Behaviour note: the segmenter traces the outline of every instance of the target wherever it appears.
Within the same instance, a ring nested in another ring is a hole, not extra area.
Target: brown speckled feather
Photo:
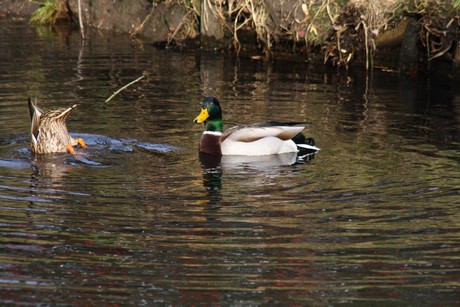
[[[66,152],[67,150],[66,146],[69,145],[73,146],[77,145],[77,141],[70,136],[67,129],[65,121],[69,114],[78,105],[73,105],[72,107],[59,109],[43,112],[37,105],[37,101],[33,102],[29,97],[29,109],[32,123],[31,124],[31,151],[37,154],[41,154],[57,152]]]

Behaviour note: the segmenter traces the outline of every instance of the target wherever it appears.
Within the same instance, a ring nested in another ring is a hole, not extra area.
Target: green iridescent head
[[[206,97],[202,102],[201,112],[194,120],[195,123],[204,123],[205,127],[205,131],[216,131],[221,132],[223,131],[222,116],[222,111],[218,100],[214,97]]]

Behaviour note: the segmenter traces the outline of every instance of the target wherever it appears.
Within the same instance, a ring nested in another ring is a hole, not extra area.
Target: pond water
[[[164,50],[147,45],[133,49],[126,37],[95,33],[82,45],[78,33],[31,28],[26,22],[0,19],[0,304],[64,305],[73,304],[104,305],[204,304],[213,305],[335,305],[348,304],[389,306],[400,305],[422,306],[433,305],[452,306],[460,304],[460,78],[444,82],[403,77],[395,73],[375,71],[371,76],[359,74],[342,75],[301,63],[263,62],[216,53]],[[270,120],[308,123],[307,135],[313,137],[321,151],[303,163],[291,163],[279,156],[255,161],[240,159],[211,159],[198,153],[197,146],[203,127],[193,123],[203,96],[216,95],[223,106],[224,126]],[[79,103],[67,122],[70,132],[87,140],[88,149],[78,149],[75,156],[64,154],[32,158],[29,149],[30,122],[27,97],[36,97],[44,110]],[[113,92],[144,74],[144,78],[105,103]]]

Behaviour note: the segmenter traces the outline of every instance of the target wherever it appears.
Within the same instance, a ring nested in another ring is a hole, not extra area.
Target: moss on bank
[[[37,0],[33,2],[36,2],[39,6],[32,15],[30,19],[31,23],[38,26],[45,25],[54,25],[60,22],[70,22],[71,20],[70,12],[67,8],[66,1],[60,0]]]

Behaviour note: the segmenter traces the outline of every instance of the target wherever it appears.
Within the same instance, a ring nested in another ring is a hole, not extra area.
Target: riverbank
[[[340,4],[328,0],[306,1],[289,0],[283,2],[268,0],[228,1],[168,0],[158,3],[154,1],[130,1],[44,0],[42,4],[25,0],[0,1],[0,14],[28,17],[38,26],[45,24],[71,23],[80,27],[82,38],[89,28],[124,33],[131,37],[133,45],[139,47],[148,44],[169,48],[186,48],[191,44],[204,49],[228,50],[260,60],[283,57],[315,63],[322,63],[345,69],[352,67],[388,69],[414,75],[427,73],[447,78],[460,64],[459,32],[460,26],[460,1],[406,1],[386,0],[377,2],[357,0],[344,1]]]

